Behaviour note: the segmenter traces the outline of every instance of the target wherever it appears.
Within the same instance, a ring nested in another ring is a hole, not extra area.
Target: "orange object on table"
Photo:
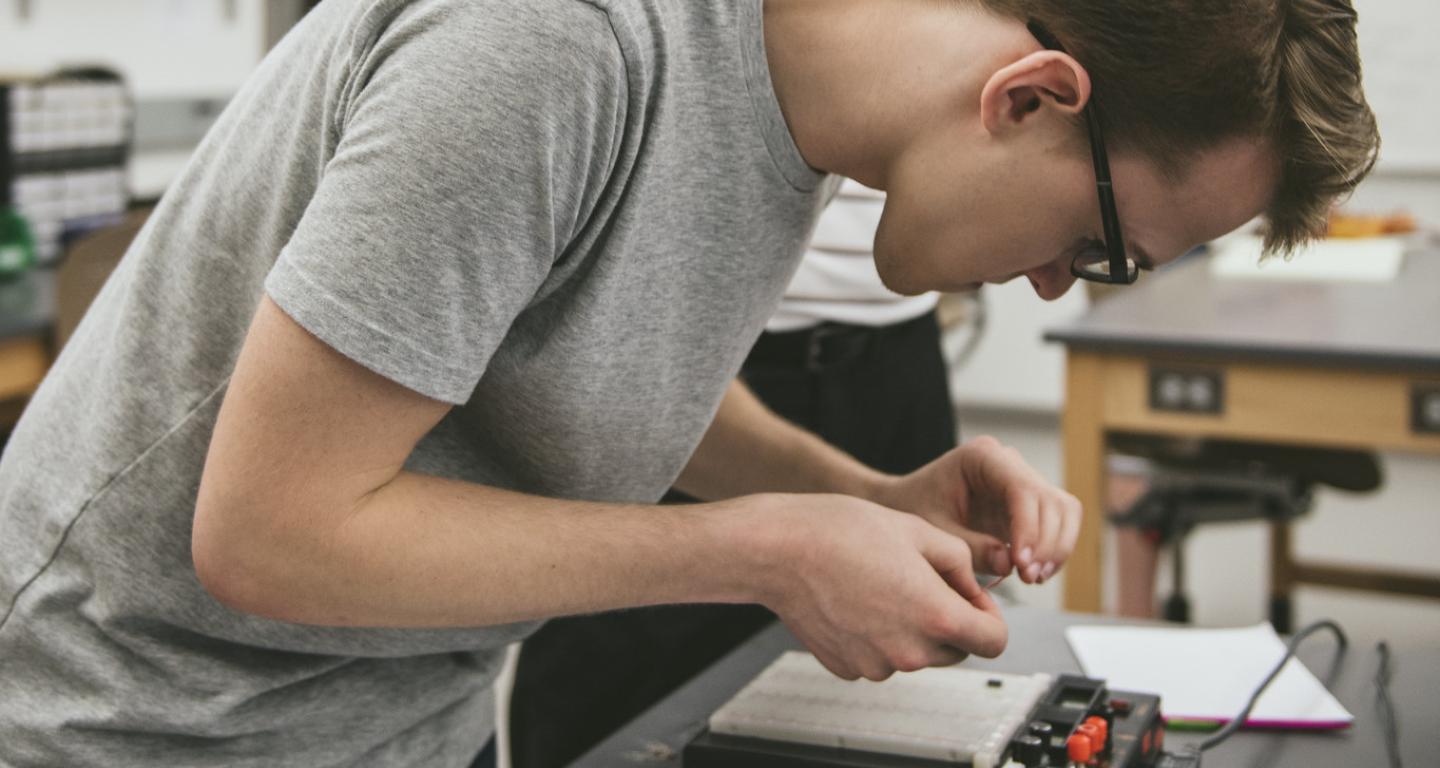
[[[1418,229],[1415,219],[1409,213],[1400,212],[1384,215],[1343,213],[1332,210],[1328,220],[1326,236],[1333,238],[1360,238],[1413,233]]]

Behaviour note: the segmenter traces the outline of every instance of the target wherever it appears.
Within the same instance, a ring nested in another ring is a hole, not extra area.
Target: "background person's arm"
[[[197,575],[213,596],[235,609],[289,622],[371,627],[449,627],[490,625],[566,614],[670,602],[759,602],[776,610],[827,666],[841,676],[879,678],[897,670],[955,661],[959,651],[996,655],[1005,644],[1004,621],[974,579],[966,546],[917,518],[844,496],[752,496],[687,507],[599,504],[543,498],[408,472],[402,466],[417,442],[442,418],[450,406],[414,393],[356,364],[309,334],[266,297],[244,344],[212,438],[198,499],[192,544]]]
[[[732,383],[709,429],[675,486],[698,499],[715,500],[763,492],[836,493],[866,499],[893,509],[914,513],[968,542],[978,568],[1000,576],[1015,568],[1022,580],[1033,583],[1050,578],[1067,560],[1078,536],[1081,514],[1078,499],[1044,479],[1014,450],[987,436],[969,441],[907,476],[893,476],[873,470],[828,443],[772,413],[738,380]]]
[[[731,382],[711,425],[674,486],[679,490],[700,500],[720,500],[758,492],[839,493],[873,500],[894,477],[867,466],[813,434],[774,414],[739,379]]]

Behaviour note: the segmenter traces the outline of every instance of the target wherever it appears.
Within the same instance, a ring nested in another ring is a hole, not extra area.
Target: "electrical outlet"
[[[1203,414],[1222,414],[1224,409],[1224,383],[1223,372],[1218,369],[1152,367],[1149,372],[1149,402],[1152,410],[1168,412]]]
[[[1440,384],[1416,384],[1412,391],[1412,428],[1416,433],[1425,434],[1440,434]]]

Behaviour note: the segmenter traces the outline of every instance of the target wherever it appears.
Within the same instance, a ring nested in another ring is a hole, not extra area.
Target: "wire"
[[[1375,680],[1377,691],[1377,701],[1380,711],[1390,768],[1403,768],[1399,744],[1398,721],[1389,690],[1389,684],[1391,677],[1391,656],[1388,644],[1384,640],[1376,644],[1379,657],[1379,665],[1376,672]]]
[[[1285,654],[1255,690],[1241,712],[1218,731],[1203,741],[1195,752],[1201,752],[1211,749],[1227,739],[1241,728],[1263,693],[1294,655],[1301,642],[1310,635],[1323,629],[1329,629],[1336,635],[1338,646],[1338,653],[1343,654],[1348,645],[1348,638],[1338,624],[1332,620],[1322,619],[1308,625],[1296,633],[1287,644]]]
[[[971,328],[954,350],[950,349],[957,346],[953,341],[945,345],[948,361],[948,370],[953,373],[962,369],[976,350],[985,332],[988,312],[987,301],[983,289],[978,289],[972,292],[953,294],[955,298],[950,300],[962,302],[966,305],[963,315],[957,315],[957,319],[947,324],[944,330],[948,339],[953,339],[961,326],[967,325]]]

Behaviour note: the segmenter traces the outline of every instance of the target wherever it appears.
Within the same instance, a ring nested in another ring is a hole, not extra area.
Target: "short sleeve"
[[[623,120],[625,81],[623,59],[607,18],[592,6],[567,0],[484,2],[458,0],[415,4],[416,10],[398,15],[354,55],[337,111],[335,151],[323,167],[316,192],[266,280],[266,293],[295,321],[336,350],[373,371],[422,394],[457,405],[466,402],[512,322],[533,298],[558,256],[581,226],[611,169]]]

